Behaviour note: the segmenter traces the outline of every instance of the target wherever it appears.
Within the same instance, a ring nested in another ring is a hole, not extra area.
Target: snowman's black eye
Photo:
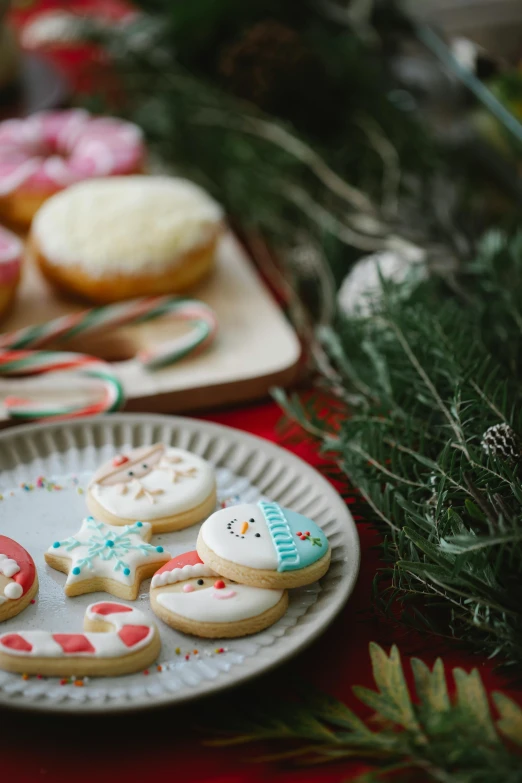
[[[204,580],[202,579],[198,579],[197,582],[198,585],[202,585],[204,584]]]
[[[258,533],[257,534],[256,532],[255,537],[259,537],[262,535]]]
[[[128,475],[130,476],[134,476],[134,471],[128,471]]]
[[[252,518],[248,521],[251,523],[255,523],[255,519]]]

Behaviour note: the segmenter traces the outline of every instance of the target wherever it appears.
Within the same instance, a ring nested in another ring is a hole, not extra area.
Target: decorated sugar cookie
[[[265,589],[237,583],[219,576],[200,560],[197,552],[193,551],[174,558],[154,575],[151,585],[151,606],[156,615],[172,628],[201,637],[218,638],[238,637],[258,632],[270,626],[282,617],[288,607],[288,597],[286,591],[281,589]]]
[[[168,532],[184,528],[200,521],[214,510],[216,503],[216,488],[214,472],[210,464],[196,455],[181,449],[155,443],[155,445],[131,449],[128,453],[115,456],[111,461],[102,466],[94,476],[88,490],[87,503],[90,511],[95,517],[113,525],[128,524],[139,520],[151,523],[153,533]]]
[[[162,644],[155,624],[142,612],[129,606],[113,602],[98,602],[87,607],[84,622],[85,633],[59,633],[44,631],[22,631],[0,635],[0,668],[12,672],[65,677],[75,675],[113,676],[132,673],[146,668],[157,658]]]
[[[13,540],[4,536],[0,536],[0,622],[13,617],[23,611],[35,596],[38,590],[38,579],[35,565],[33,559],[25,549]]]
[[[197,543],[197,551],[203,561],[221,575],[245,584],[269,588],[288,588],[301,586],[319,580],[328,570],[331,554],[327,538],[315,522],[296,512],[283,508],[276,503],[260,501],[256,504],[242,504],[222,509],[211,515],[201,527]]]
[[[70,597],[90,592],[105,591],[117,597],[134,601],[137,597],[141,581],[151,576],[156,570],[159,564],[167,562],[171,556],[162,546],[154,546],[149,543],[152,533],[151,524],[138,522],[132,525],[123,526],[110,526],[91,517],[85,518],[78,533],[64,540],[56,540],[45,553],[45,560],[51,567],[68,574],[64,592]]]

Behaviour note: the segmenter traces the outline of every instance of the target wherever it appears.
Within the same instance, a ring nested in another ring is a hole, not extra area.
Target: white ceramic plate
[[[85,606],[107,595],[102,593],[67,598],[62,591],[66,576],[47,567],[43,555],[52,540],[74,534],[86,512],[84,489],[94,468],[114,454],[134,446],[161,441],[187,449],[211,461],[217,469],[220,502],[257,501],[262,495],[315,519],[323,527],[332,547],[332,564],[326,576],[317,584],[291,592],[289,611],[276,625],[256,635],[235,640],[203,640],[177,633],[157,620],[162,636],[161,671],[155,665],[149,672],[111,678],[91,678],[81,687],[60,684],[58,678],[28,678],[0,671],[0,705],[45,710],[79,712],[133,709],[179,702],[223,689],[257,675],[291,657],[318,636],[339,612],[354,587],[359,567],[359,542],[355,525],[343,500],[319,473],[292,454],[264,440],[230,428],[186,418],[122,414],[70,423],[25,426],[0,433],[0,533],[15,539],[34,556],[41,585],[37,601],[18,616],[2,624],[1,632],[40,629],[70,632],[82,630]],[[182,531],[155,537],[174,556],[195,547],[199,524]],[[142,583],[137,605],[148,612],[149,580]]]

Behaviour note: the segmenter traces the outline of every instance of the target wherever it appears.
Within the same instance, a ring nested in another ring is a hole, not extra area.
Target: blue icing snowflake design
[[[48,551],[57,555],[71,558],[71,568],[68,581],[79,578],[88,578],[93,571],[100,575],[107,576],[112,575],[120,580],[133,581],[136,567],[154,555],[156,560],[164,560],[164,547],[151,545],[144,540],[150,530],[150,524],[140,522],[122,527],[111,526],[97,521],[92,517],[88,517],[83,522],[79,532],[63,541],[55,541]]]
[[[262,511],[278,557],[278,572],[292,571],[307,567],[323,557],[328,552],[328,540],[319,526],[308,518],[292,510],[282,508],[278,503],[259,501],[258,505]]]

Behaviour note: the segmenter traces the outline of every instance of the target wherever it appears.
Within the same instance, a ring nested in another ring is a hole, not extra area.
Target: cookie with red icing
[[[272,590],[243,585],[221,577],[202,561],[195,550],[176,557],[156,572],[152,580],[150,593],[152,609],[158,617],[174,629],[197,636],[212,638],[227,638],[238,637],[258,632],[277,622],[285,614],[288,604],[288,596],[286,590]]]
[[[65,677],[75,675],[111,676],[128,674],[145,669],[156,659],[160,651],[161,643],[158,631],[154,623],[141,611],[126,605],[114,602],[98,602],[87,607],[84,620],[84,633],[59,633],[36,630],[0,634],[0,669],[13,672]]]
[[[33,559],[23,547],[13,540],[4,536],[0,536],[0,622],[15,616],[25,609],[34,598],[38,590],[38,580],[36,568]]]

